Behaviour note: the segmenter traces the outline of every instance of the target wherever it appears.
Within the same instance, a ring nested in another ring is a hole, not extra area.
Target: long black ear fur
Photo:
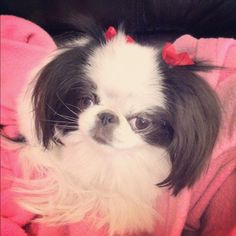
[[[65,133],[77,129],[77,121],[80,111],[78,107],[78,102],[80,97],[87,96],[95,89],[95,85],[87,78],[84,69],[87,64],[88,57],[93,53],[94,47],[96,47],[98,43],[94,41],[83,47],[74,47],[68,48],[56,57],[43,68],[39,73],[33,93],[32,98],[33,106],[35,113],[35,126],[38,139],[45,148],[48,148],[52,142],[56,143],[60,143],[56,136],[56,128],[59,128],[61,132]]]
[[[173,189],[173,194],[176,195],[182,188],[192,186],[200,176],[204,169],[206,168],[218,135],[220,125],[221,115],[219,102],[214,92],[206,82],[195,73],[197,71],[207,71],[213,69],[219,69],[196,62],[195,65],[187,66],[181,66],[171,67],[160,59],[160,69],[164,77],[164,92],[167,98],[167,106],[172,120],[171,123],[174,133],[173,139],[168,149],[172,164],[172,169],[168,177],[163,182],[158,185],[163,186],[168,186]]]

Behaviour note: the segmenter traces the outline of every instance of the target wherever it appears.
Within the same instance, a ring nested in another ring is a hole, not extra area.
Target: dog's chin
[[[66,144],[63,148],[61,165],[70,183],[63,186],[63,192],[67,191],[74,195],[73,203],[68,205],[74,213],[76,217],[90,213],[96,218],[96,225],[105,225],[109,223],[111,232],[121,234],[129,232],[133,233],[144,232],[152,232],[159,216],[156,207],[156,202],[162,191],[156,185],[167,177],[169,173],[169,161],[168,156],[164,149],[152,146],[145,143],[130,147],[123,145],[116,145],[112,143],[105,143],[77,132],[67,136]],[[69,185],[74,187],[70,190],[68,188]],[[65,213],[65,220],[68,216]],[[68,202],[64,199],[64,204]],[[95,217],[99,214],[100,218]]]

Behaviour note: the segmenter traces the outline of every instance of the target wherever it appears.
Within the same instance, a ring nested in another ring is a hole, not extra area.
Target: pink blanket
[[[188,35],[186,35],[176,40],[174,44],[177,50],[189,52],[191,56],[208,61],[219,66],[224,66],[229,69],[218,70],[208,73],[202,73],[202,75],[217,93],[222,103],[223,119],[220,136],[214,150],[208,170],[196,184],[190,189],[184,189],[176,198],[166,192],[161,202],[164,218],[163,222],[156,227],[156,236],[180,236],[184,229],[184,236],[236,236],[236,230],[236,40],[223,38],[215,39],[202,39],[198,40]],[[11,137],[17,134],[17,122],[15,113],[16,99],[31,69],[39,63],[50,52],[57,48],[49,35],[36,25],[23,19],[12,16],[1,16],[1,84],[2,88],[1,99],[1,124],[5,125],[4,132]],[[14,195],[11,189],[15,182],[9,176],[20,176],[20,169],[18,163],[18,153],[21,148],[10,150],[2,141],[1,154],[1,222],[1,236],[21,236],[25,235],[36,236],[83,236],[105,236],[106,232],[95,232],[83,223],[56,227],[49,227],[31,222],[33,215],[25,211],[14,203]]]
[[[14,137],[18,132],[15,109],[17,96],[25,82],[29,72],[51,51],[55,49],[56,47],[49,35],[36,25],[23,19],[12,16],[1,16],[0,23],[1,21],[1,97],[0,104],[1,124],[7,125],[4,131],[7,135]],[[26,235],[22,227],[28,223],[33,216],[20,208],[14,203],[11,187],[14,183],[8,178],[11,176],[20,176],[19,169],[17,161],[18,157],[18,150],[13,150],[9,151],[5,147],[1,147],[1,236],[20,236]]]

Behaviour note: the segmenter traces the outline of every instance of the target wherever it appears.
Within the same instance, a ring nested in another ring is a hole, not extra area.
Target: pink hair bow
[[[175,48],[174,48],[173,44],[169,43],[166,43],[162,51],[162,57],[165,62],[170,65],[177,66],[193,65],[194,63],[193,61],[187,52],[177,53]]]
[[[110,26],[105,33],[105,37],[107,41],[108,41],[114,38],[117,34],[117,32],[115,28],[111,26]],[[133,38],[131,36],[127,35],[126,38],[126,42],[129,43],[133,43],[135,42]]]

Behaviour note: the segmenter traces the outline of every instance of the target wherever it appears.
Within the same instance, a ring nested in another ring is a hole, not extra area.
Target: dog
[[[168,49],[139,43],[135,41],[121,30],[117,32],[112,28],[106,32],[100,31],[67,41],[54,52],[33,72],[27,85],[19,99],[18,114],[21,134],[25,137],[26,142],[21,152],[21,159],[24,178],[21,183],[19,202],[26,209],[38,215],[38,221],[54,225],[85,221],[97,228],[108,227],[109,235],[134,235],[142,233],[153,234],[156,222],[162,217],[158,210],[158,201],[164,191],[170,191],[176,197],[183,189],[192,187],[206,168],[219,131],[220,121],[220,108],[218,100],[213,90],[196,72],[212,69],[200,61],[191,61],[185,64],[175,64],[165,59]]]

